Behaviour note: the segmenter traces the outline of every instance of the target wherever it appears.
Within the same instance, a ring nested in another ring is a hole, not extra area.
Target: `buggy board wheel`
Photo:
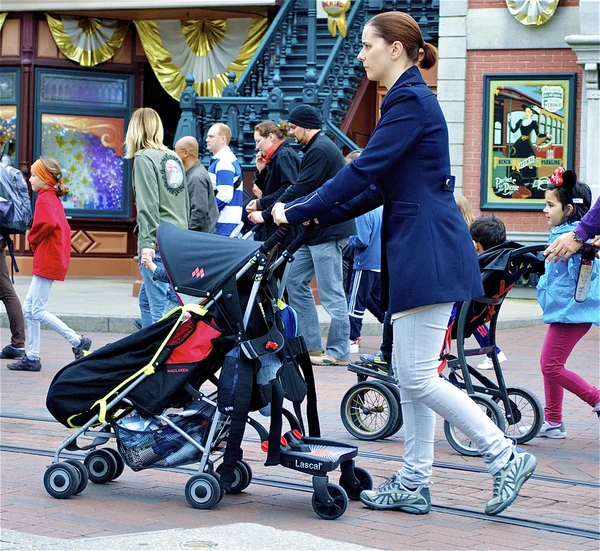
[[[250,482],[251,476],[246,466],[246,464],[238,460],[234,467],[234,479],[231,486],[230,490],[225,490],[226,493],[231,494],[237,494],[241,492],[248,486]],[[221,463],[215,471],[220,475],[222,471],[223,464]]]
[[[464,433],[459,429],[445,420],[444,423],[444,432],[447,440],[451,447],[462,455],[471,456],[478,456],[479,452],[475,443]],[[505,425],[503,413],[495,402],[486,396],[478,395],[474,395],[470,397],[493,423],[503,432]]]
[[[117,469],[112,479],[110,480],[115,480],[121,476],[124,470],[125,464],[123,459],[120,453],[116,450],[112,448],[102,448],[109,452],[115,459],[117,463]]]
[[[357,439],[366,440],[374,440],[386,437],[391,429],[397,424],[400,413],[399,402],[395,393],[384,383],[377,381],[363,381],[352,386],[343,397],[340,408],[340,413],[343,424],[347,431]]]
[[[110,481],[114,478],[118,468],[117,461],[113,455],[105,448],[92,451],[88,454],[84,460],[84,464],[88,471],[89,476],[89,480],[96,484],[104,484]]]
[[[87,486],[89,478],[87,469],[84,466],[80,461],[72,459],[66,459],[65,462],[75,467],[79,475],[79,483],[73,495],[77,495],[81,493]]]
[[[383,438],[387,438],[397,433],[403,425],[403,416],[402,414],[400,393],[399,389],[396,385],[386,384],[392,391],[397,398],[398,408],[398,416],[396,422],[392,425],[390,427],[383,437]]]
[[[82,479],[76,467],[66,462],[61,462],[50,465],[46,470],[44,476],[44,486],[49,495],[57,499],[67,499],[73,496],[77,490]]]
[[[497,396],[492,399],[499,407],[507,421],[505,429],[505,434],[520,444],[527,442],[537,435],[543,423],[543,408],[539,400],[532,392],[520,387],[506,388],[510,404],[513,419],[509,421],[506,416],[506,409],[502,398]]]
[[[348,501],[348,496],[343,488],[333,483],[327,483],[326,487],[333,501],[333,505],[327,505],[321,502],[321,501],[315,492],[313,495],[312,500],[312,506],[317,515],[326,520],[333,520],[338,518],[343,515],[347,507]]]
[[[353,471],[355,476],[359,482],[359,488],[353,488],[346,480],[342,474],[339,481],[340,486],[345,490],[350,500],[356,501],[360,499],[360,493],[364,490],[370,490],[373,486],[373,482],[369,472],[363,468],[354,466]]]
[[[185,495],[188,502],[193,508],[200,509],[210,509],[221,500],[221,489],[217,478],[211,474],[207,473],[202,473],[193,476],[189,479],[185,487]]]

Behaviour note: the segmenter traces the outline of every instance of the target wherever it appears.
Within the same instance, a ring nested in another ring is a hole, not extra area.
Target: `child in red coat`
[[[70,260],[70,250],[71,244],[70,229],[60,197],[68,194],[69,188],[62,181],[61,168],[54,159],[41,158],[32,164],[30,182],[33,191],[38,193],[34,214],[32,227],[27,236],[31,248],[34,253],[32,279],[23,309],[28,331],[28,344],[25,356],[17,362],[7,366],[9,370],[38,371],[42,368],[39,353],[41,323],[47,325],[70,342],[76,359],[81,358],[91,346],[91,339],[78,335],[58,318],[47,311],[46,307],[53,281],[65,279]]]

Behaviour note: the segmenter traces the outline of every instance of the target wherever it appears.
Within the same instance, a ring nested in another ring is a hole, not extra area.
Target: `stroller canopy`
[[[260,247],[261,243],[256,241],[239,239],[182,229],[168,223],[164,223],[159,226],[157,236],[161,255],[167,272],[176,291],[189,295],[200,297],[207,297],[212,296],[221,289],[222,285],[248,261]]]

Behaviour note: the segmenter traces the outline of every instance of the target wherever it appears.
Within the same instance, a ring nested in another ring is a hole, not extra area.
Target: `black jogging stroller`
[[[448,327],[445,348],[441,355],[440,374],[469,395],[504,432],[518,443],[524,443],[536,436],[543,422],[543,409],[537,397],[530,391],[524,388],[507,386],[496,351],[496,334],[498,318],[501,306],[508,293],[521,278],[544,272],[544,258],[541,254],[546,245],[523,246],[518,243],[510,241],[490,249],[478,257],[485,295],[456,305],[456,315]],[[393,374],[375,370],[371,365],[358,362],[349,364],[348,369],[357,374],[358,382],[348,390],[341,403],[340,414],[345,428],[358,439],[371,440],[386,438],[396,433],[402,426],[402,415],[399,392]],[[465,455],[478,455],[476,445],[457,428],[445,421],[444,432],[449,443],[458,452]],[[465,341],[483,323],[489,323],[490,347],[465,349]],[[468,363],[468,357],[484,355],[491,354],[495,381]],[[456,339],[457,356],[449,354],[451,339]]]
[[[55,498],[64,499],[83,492],[89,479],[102,485],[121,475],[125,464],[135,471],[150,468],[166,468],[199,462],[198,472],[186,482],[185,497],[192,507],[208,510],[221,500],[225,492],[233,494],[243,491],[252,481],[252,469],[243,456],[242,440],[247,424],[257,430],[267,465],[280,465],[311,475],[314,491],[312,505],[319,517],[332,520],[344,514],[349,499],[358,499],[361,491],[373,487],[369,472],[354,465],[357,447],[321,438],[312,365],[302,337],[294,335],[295,313],[281,300],[293,253],[304,243],[305,235],[298,236],[285,251],[280,249],[288,228],[282,228],[264,243],[188,231],[163,223],[157,233],[164,264],[176,292],[185,302],[191,298],[201,303],[179,307],[155,324],[69,364],[56,375],[49,388],[46,405],[53,416],[67,427],[80,428],[60,445],[44,476],[45,489]],[[89,451],[83,462],[71,458],[61,462],[63,452]],[[258,410],[270,417],[269,430],[249,414]],[[341,475],[338,485],[328,481],[328,474],[340,465]],[[116,437],[118,451],[102,445]],[[79,437],[93,438],[89,445],[79,446]],[[293,404],[293,413],[283,406],[285,398]],[[301,405],[306,402],[307,432]],[[207,394],[200,388],[206,383],[213,385]]]

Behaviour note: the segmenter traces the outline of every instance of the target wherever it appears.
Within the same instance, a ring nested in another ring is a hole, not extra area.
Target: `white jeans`
[[[77,347],[81,342],[81,337],[59,319],[47,311],[46,308],[53,280],[34,275],[32,279],[28,293],[23,306],[24,316],[27,324],[28,340],[26,354],[29,359],[39,359],[40,355],[40,339],[41,323],[47,325],[67,340],[73,347]]]
[[[512,443],[467,395],[449,382],[439,377],[438,372],[441,351],[452,307],[451,303],[436,305],[421,311],[398,318],[393,323],[393,366],[400,388],[405,435],[404,467],[399,471],[402,480],[412,485],[427,484],[431,477],[434,454],[434,434],[437,413],[468,435],[477,446],[484,459],[488,472],[494,474],[508,462],[512,449]]]

